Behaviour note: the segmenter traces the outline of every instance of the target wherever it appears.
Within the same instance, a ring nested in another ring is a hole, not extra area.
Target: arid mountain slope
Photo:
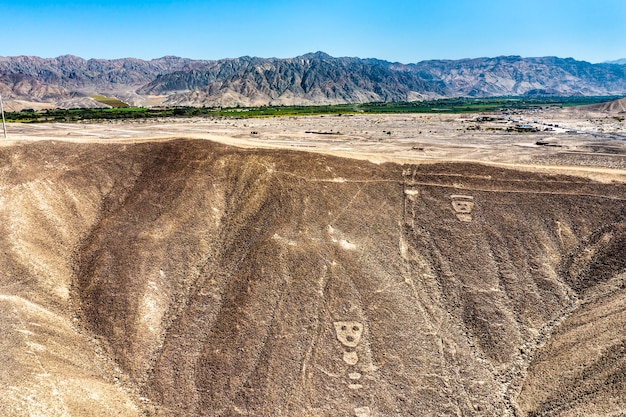
[[[169,94],[166,103],[171,104],[196,105],[202,104],[211,105],[326,104],[396,101],[412,101],[427,97],[437,97],[445,95],[445,85],[427,74],[398,71],[385,61],[350,58],[334,58],[326,54],[320,52],[289,59],[270,59],[243,57],[231,60],[221,60],[196,71],[179,71],[158,76],[154,81],[138,91],[142,94]]]
[[[43,142],[0,148],[0,249],[0,296],[5,347],[0,352],[1,409],[8,415],[30,415],[46,406],[47,415],[64,415],[249,416],[532,415],[575,415],[582,412],[617,413],[626,410],[626,387],[619,371],[623,365],[623,315],[626,185],[596,183],[582,178],[522,172],[466,163],[444,163],[415,165],[377,164],[310,153],[233,148],[204,141],[177,140],[134,144],[78,144]]]
[[[232,60],[220,60],[196,71],[179,71],[159,76],[139,92],[145,94],[169,94],[167,103],[190,105],[235,105],[342,103],[377,101],[412,101],[424,98],[469,96],[473,97],[555,95],[620,95],[626,93],[626,67],[612,64],[592,64],[587,62],[553,57],[527,58],[516,56],[454,60],[435,60],[406,65],[373,59],[337,58],[319,52],[289,59],[267,59],[244,57]]]
[[[15,101],[25,101],[24,106],[34,103],[48,103],[61,107],[97,107],[98,103],[86,96],[94,94],[114,95],[131,103],[138,103],[146,98],[140,98],[135,91],[141,86],[150,82],[159,74],[186,69],[191,70],[196,67],[204,65],[208,62],[175,57],[165,57],[148,61],[132,58],[110,60],[100,59],[85,59],[70,55],[66,55],[54,58],[43,58],[30,56],[0,57],[0,92],[5,100],[9,100],[9,107]]]
[[[425,61],[409,66],[412,71],[430,74],[433,78],[442,80],[445,84],[449,95],[484,97],[513,95],[511,96],[556,95],[566,96],[583,95],[623,95],[626,78],[626,67],[615,64],[594,64],[569,58],[547,57],[525,58],[518,56],[499,56],[501,57],[457,60],[439,60]]]
[[[245,57],[205,61],[168,57],[147,61],[131,58],[113,60],[85,59],[69,55],[56,58],[21,57],[0,57],[0,92],[12,108],[28,106],[36,108],[43,103],[61,107],[97,106],[96,102],[86,96],[96,94],[113,95],[131,104],[149,106],[157,105],[212,106],[289,105],[355,103],[379,101],[413,101],[428,98],[470,96],[474,97],[556,95],[626,95],[626,66],[606,63],[598,64],[554,57],[524,58],[517,56],[455,60],[435,60],[406,65],[382,60],[344,57],[336,58],[320,52],[290,58],[269,58]]]

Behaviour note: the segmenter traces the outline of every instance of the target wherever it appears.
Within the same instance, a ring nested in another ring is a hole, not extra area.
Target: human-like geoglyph
[[[403,181],[403,189],[404,211],[403,215],[405,224],[411,227],[415,227],[416,206],[420,196],[420,191],[418,188],[418,184],[416,180],[417,171],[413,169],[409,168],[402,171]]]
[[[403,177],[404,193],[405,197],[412,202],[416,200],[419,195],[419,190],[417,189],[417,185],[415,179],[416,171],[409,169],[407,169],[402,172]]]
[[[337,340],[346,348],[343,353],[343,361],[352,367],[358,364],[359,358],[357,353],[354,349],[360,344],[363,334],[363,327],[362,323],[355,321],[339,321],[334,323]],[[363,384],[357,383],[362,379],[362,374],[353,368],[348,370],[347,374],[348,380],[348,388],[352,390],[359,390],[363,388]],[[371,417],[371,411],[369,407],[355,407],[354,412],[356,417]]]
[[[369,407],[358,407],[354,409],[355,415],[357,417],[370,417],[371,415],[371,411]]]
[[[452,207],[456,213],[456,217],[461,221],[470,222],[472,221],[472,213],[475,204],[473,200],[474,198],[473,196],[463,195],[450,195]]]
[[[419,190],[416,188],[405,188],[404,191],[404,193],[407,199],[411,200],[409,201],[414,201],[419,195]]]
[[[352,321],[343,321],[339,322],[335,322],[334,324],[338,340],[345,346],[350,347],[356,347],[360,343],[363,331],[363,327],[360,322]]]
[[[358,358],[359,360],[357,353],[353,351],[349,352],[344,352],[343,357],[344,362],[345,362],[350,365],[356,365],[358,362]]]

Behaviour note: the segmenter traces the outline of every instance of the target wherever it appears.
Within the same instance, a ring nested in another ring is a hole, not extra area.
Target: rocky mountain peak
[[[413,64],[393,63],[379,59],[335,58],[322,51],[318,51],[287,59],[251,57],[244,57],[207,61],[168,56],[148,61],[132,58],[110,60],[100,59],[85,59],[70,55],[53,58],[24,57],[0,57],[0,74],[5,76],[0,86],[8,98],[28,102],[46,103],[50,106],[72,103],[72,97],[96,94],[111,94],[135,104],[154,102],[149,96],[159,96],[159,104],[192,106],[215,105],[317,104],[350,103],[373,101],[412,101],[425,98],[466,96],[479,97],[547,94],[554,95],[626,95],[626,66],[614,64],[593,64],[568,58],[549,57],[525,58],[516,55],[473,59],[424,61]],[[18,75],[33,85],[45,85],[48,92],[45,96],[33,90],[18,89],[7,81]]]

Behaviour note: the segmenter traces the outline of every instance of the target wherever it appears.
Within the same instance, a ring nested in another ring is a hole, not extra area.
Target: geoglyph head
[[[354,321],[341,321],[339,322],[334,322],[334,325],[336,332],[338,340],[345,346],[350,347],[356,347],[360,343],[363,331],[363,327],[361,323]]]
[[[452,205],[454,209],[457,213],[464,213],[468,214],[472,212],[474,205],[475,204],[471,201],[454,201],[453,200]]]
[[[454,195],[450,196],[452,200],[451,203],[456,215],[459,220],[468,222],[472,221],[472,216],[471,214],[474,208],[473,196],[461,195]]]
[[[457,195],[451,195],[452,202],[452,206],[456,213],[470,214],[474,207],[473,196]]]

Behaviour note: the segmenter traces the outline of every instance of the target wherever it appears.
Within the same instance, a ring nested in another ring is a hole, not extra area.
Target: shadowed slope
[[[573,399],[533,388],[547,365],[554,384],[577,385],[552,362],[551,333],[567,339],[578,314],[612,296],[616,307],[623,296],[614,277],[623,274],[624,265],[613,261],[621,248],[626,189],[623,184],[598,184],[582,178],[533,174],[470,164],[382,165],[305,153],[235,149],[202,141],[177,141],[131,145],[78,145],[80,157],[72,156],[73,145],[41,143],[3,150],[3,173],[33,164],[44,154],[53,160],[49,172],[2,176],[5,190],[32,183],[34,177],[52,179],[44,196],[78,201],[74,214],[59,207],[60,223],[43,229],[46,217],[33,208],[20,236],[24,240],[39,236],[23,253],[44,254],[63,224],[73,232],[46,263],[63,265],[55,277],[73,277],[70,301],[50,301],[38,282],[23,283],[23,296],[57,312],[68,322],[76,311],[82,334],[96,334],[106,353],[86,349],[86,355],[102,361],[111,356],[122,369],[122,383],[146,398],[135,406],[155,415],[285,415],[513,415],[516,406],[523,415],[546,409],[577,410]],[[15,250],[6,260],[16,265],[4,279],[3,295],[18,295],[8,284],[17,276],[36,275],[31,264],[19,261]],[[587,369],[594,381],[605,381],[611,373],[601,358]],[[624,407],[624,387],[613,384],[614,402],[604,407],[611,412]],[[617,359],[623,336],[602,339]],[[73,170],[71,157],[90,162]],[[584,248],[592,248],[596,256],[586,259]],[[10,248],[12,240],[4,239],[3,247]],[[86,358],[75,367],[87,368]],[[107,382],[106,371],[97,377]]]
[[[123,390],[119,384],[124,376],[105,355],[99,354],[99,345],[89,334],[77,331],[70,296],[72,255],[82,237],[101,215],[100,201],[113,190],[123,187],[127,176],[132,176],[133,166],[142,155],[127,155],[121,147],[66,145],[50,143],[0,148],[0,309],[2,316],[0,345],[0,414],[8,416],[82,416],[139,415],[140,411],[133,397]]]

